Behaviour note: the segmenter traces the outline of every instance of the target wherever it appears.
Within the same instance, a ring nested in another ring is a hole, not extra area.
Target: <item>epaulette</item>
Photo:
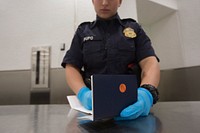
[[[87,25],[93,23],[88,21],[87,22],[83,22],[78,26],[82,26]]]
[[[77,27],[85,27],[89,26],[91,29],[96,23],[96,21],[87,21],[82,23]]]
[[[91,21],[93,22],[89,21],[85,21],[87,22],[82,22],[79,26],[79,27],[92,26],[94,25],[96,21]]]
[[[121,20],[122,21],[130,21],[135,22],[137,21],[131,18],[126,18]]]

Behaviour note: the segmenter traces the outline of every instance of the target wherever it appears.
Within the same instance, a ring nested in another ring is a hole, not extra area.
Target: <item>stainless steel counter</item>
[[[20,105],[0,106],[0,133],[66,133],[99,132],[103,132],[122,133],[120,132],[130,133],[128,132],[135,133],[199,133],[200,129],[199,122],[200,124],[200,102],[160,102],[152,108],[151,113],[148,117],[141,117],[135,120],[129,121],[120,121],[108,120],[93,122],[82,120],[78,120],[77,117],[85,115],[81,113],[70,109],[69,105]]]

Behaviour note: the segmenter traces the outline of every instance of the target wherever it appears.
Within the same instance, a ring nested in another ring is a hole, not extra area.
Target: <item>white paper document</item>
[[[77,98],[76,95],[70,95],[72,96],[67,96],[67,98],[69,102],[71,108],[76,110],[79,111],[84,112],[82,113],[92,114],[92,110],[88,110],[83,107]]]
[[[89,114],[84,116],[78,117],[78,119],[85,120],[92,120],[93,122],[93,119],[92,110],[88,110],[83,107],[77,98],[76,95],[70,95],[72,96],[67,96],[67,98],[71,108],[78,111],[79,111],[87,114]]]

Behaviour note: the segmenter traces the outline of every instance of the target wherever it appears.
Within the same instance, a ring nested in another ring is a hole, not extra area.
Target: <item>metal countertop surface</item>
[[[129,121],[123,121],[105,120],[93,122],[86,120],[80,120],[76,118],[85,114],[76,111],[71,109],[69,105],[61,104],[63,105],[54,105],[50,104],[46,105],[14,105],[0,106],[0,133],[73,133],[101,132],[126,133],[163,133],[199,133],[200,129],[199,122],[200,124],[200,102],[192,102],[159,102],[152,108],[149,116],[145,117],[140,117],[137,119]]]

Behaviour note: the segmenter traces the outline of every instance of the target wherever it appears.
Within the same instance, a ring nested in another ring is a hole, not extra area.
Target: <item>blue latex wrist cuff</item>
[[[153,104],[153,99],[152,95],[147,89],[140,87],[137,89],[140,91],[142,91],[146,93],[150,101],[151,107]]]

